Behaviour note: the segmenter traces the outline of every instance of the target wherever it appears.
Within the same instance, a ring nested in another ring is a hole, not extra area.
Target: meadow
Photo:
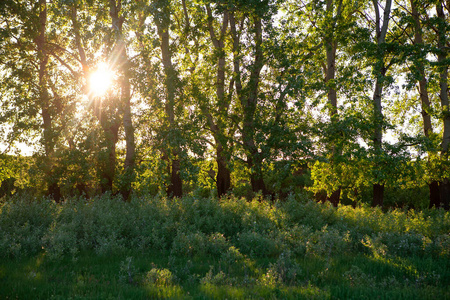
[[[49,199],[20,196],[0,200],[0,299],[283,299],[450,299],[450,213],[439,209],[418,211],[401,209],[384,210],[363,205],[354,208],[342,205],[336,208],[328,204],[317,203],[301,195],[290,195],[286,201],[269,202],[256,198],[252,201],[231,196],[220,200],[190,196],[172,199],[161,197],[134,197],[131,202],[124,202],[118,197],[106,195],[92,199],[72,198],[58,205]]]

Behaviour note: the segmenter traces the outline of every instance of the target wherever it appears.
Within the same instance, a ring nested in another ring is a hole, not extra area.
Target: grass
[[[162,298],[185,299],[248,299],[252,298],[281,299],[450,299],[448,284],[450,277],[450,262],[444,258],[435,260],[424,258],[376,260],[366,255],[347,256],[337,255],[326,259],[305,257],[294,259],[298,273],[294,281],[286,280],[281,266],[279,273],[267,271],[278,262],[274,259],[254,259],[244,258],[244,264],[224,266],[218,258],[209,256],[183,257],[172,257],[168,252],[144,253],[128,251],[127,253],[111,255],[98,255],[88,252],[80,253],[75,260],[69,257],[56,261],[46,258],[44,254],[18,260],[14,259],[4,260],[1,265],[0,284],[0,299],[147,299]],[[284,266],[286,273],[293,266]]]
[[[222,200],[186,198],[171,201],[165,198],[135,199],[131,204],[106,196],[92,200],[74,199],[58,205],[44,199],[16,198],[2,201],[0,215],[0,299],[282,299],[450,299],[450,213],[441,210],[425,211],[410,211],[394,210],[387,212],[367,207],[354,208],[343,206],[336,208],[293,197],[284,203],[263,203],[232,198]]]

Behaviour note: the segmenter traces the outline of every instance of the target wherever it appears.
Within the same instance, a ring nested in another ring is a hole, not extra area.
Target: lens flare
[[[90,92],[95,96],[101,96],[105,94],[108,90],[112,83],[112,79],[113,75],[107,64],[103,63],[101,63],[93,73],[91,73],[89,80],[90,88]]]

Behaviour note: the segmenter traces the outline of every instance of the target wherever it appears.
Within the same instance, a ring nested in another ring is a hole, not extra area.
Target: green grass
[[[374,259],[366,255],[347,256],[337,255],[326,258],[295,258],[298,274],[290,280],[283,279],[282,272],[288,272],[293,265],[281,266],[277,273],[268,271],[270,267],[277,264],[277,259],[251,259],[244,257],[243,261],[226,266],[217,258],[209,256],[183,257],[174,257],[166,252],[145,253],[128,251],[126,253],[111,255],[98,255],[92,252],[84,252],[79,254],[76,259],[68,257],[56,261],[49,259],[43,254],[18,260],[14,259],[3,260],[0,269],[0,299],[145,299],[162,298],[185,299],[247,299],[251,298],[288,299],[450,299],[448,284],[450,277],[450,262],[446,259],[413,258],[409,259]],[[158,273],[150,270],[167,270]]]
[[[0,208],[0,299],[281,299],[450,299],[450,213],[441,210],[411,211],[394,210],[386,212],[368,207],[353,208],[344,206],[336,208],[293,197],[284,203],[260,203],[231,198],[222,200],[186,198],[171,201],[163,198],[135,199],[129,204],[107,196],[91,200],[74,199],[58,205],[44,199],[38,200],[16,198],[2,201]]]

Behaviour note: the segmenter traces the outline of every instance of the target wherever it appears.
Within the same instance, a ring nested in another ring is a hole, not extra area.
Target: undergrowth
[[[151,198],[136,198],[128,203],[116,197],[106,195],[92,199],[69,199],[59,205],[47,199],[29,199],[17,197],[2,201],[0,209],[0,256],[3,262],[0,267],[0,298],[16,296],[23,299],[34,287],[42,299],[71,294],[75,298],[116,298],[116,290],[122,291],[121,298],[205,298],[370,298],[380,295],[384,298],[449,298],[448,285],[450,278],[450,214],[442,210],[426,210],[420,211],[392,210],[385,212],[377,208],[341,206],[337,208],[292,196],[285,202],[248,201],[231,197],[220,199],[186,197],[181,199]],[[97,282],[102,289],[89,288]]]

